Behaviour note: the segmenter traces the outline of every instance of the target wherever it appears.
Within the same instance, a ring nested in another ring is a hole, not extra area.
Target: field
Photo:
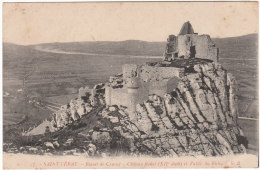
[[[110,76],[121,72],[121,65],[128,63],[141,63],[161,60],[165,46],[165,42],[149,42],[131,40],[120,42],[83,42],[61,43],[40,44],[29,46],[23,46],[6,43],[3,44],[3,86],[4,98],[3,103],[4,117],[3,124],[9,126],[22,121],[26,118],[25,122],[18,126],[20,130],[27,129],[31,126],[37,124],[47,118],[50,118],[55,107],[65,104],[77,96],[77,89],[83,86],[88,86],[92,87],[95,83],[106,82]],[[258,43],[257,45],[258,34],[252,34],[244,36],[230,38],[214,39],[215,45],[220,48],[220,62],[228,72],[232,73],[238,81],[240,90],[238,95],[239,99],[239,115],[245,117],[258,118],[258,92],[257,51]],[[242,121],[240,125],[248,130],[248,122]],[[249,130],[255,133],[256,129],[255,126]],[[251,139],[254,140],[252,135],[248,134]],[[48,104],[49,108],[44,107]]]

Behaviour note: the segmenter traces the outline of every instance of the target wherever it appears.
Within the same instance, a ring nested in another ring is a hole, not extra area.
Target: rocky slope
[[[167,155],[176,156],[194,156],[198,155],[211,156],[242,153],[246,153],[247,141],[241,129],[237,123],[237,118],[238,114],[236,92],[238,90],[236,82],[233,76],[225,71],[220,64],[210,63],[199,63],[195,64],[192,71],[184,76],[179,83],[177,88],[170,93],[162,97],[155,95],[150,95],[148,100],[138,104],[135,119],[130,119],[127,108],[122,106],[106,106],[104,98],[105,89],[103,84],[99,84],[94,87],[96,93],[94,97],[87,93],[84,97],[72,100],[68,105],[62,106],[60,110],[55,113],[52,123],[53,128],[57,131],[53,133],[46,133],[44,137],[38,137],[42,140],[35,142],[31,142],[29,146],[20,146],[11,150],[19,152],[22,148],[27,153],[31,153],[76,154],[83,153],[90,156],[99,155],[109,155],[121,153],[163,156]],[[6,145],[3,150],[9,151],[14,146]],[[29,145],[26,141],[24,145]]]

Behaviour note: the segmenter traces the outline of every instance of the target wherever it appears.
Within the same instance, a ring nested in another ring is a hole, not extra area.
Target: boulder
[[[51,149],[55,149],[54,145],[50,142],[45,142],[44,144],[47,148]]]

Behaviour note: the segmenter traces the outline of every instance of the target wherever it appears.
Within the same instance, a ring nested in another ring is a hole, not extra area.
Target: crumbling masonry
[[[189,22],[185,22],[181,30],[179,36],[170,35],[167,41],[166,49],[164,53],[164,59],[162,62],[152,63],[148,63],[141,65],[127,64],[123,66],[122,70],[123,72],[122,77],[119,76],[115,77],[111,77],[109,83],[106,84],[106,101],[107,105],[118,105],[127,106],[132,114],[136,111],[136,104],[148,99],[148,95],[155,94],[161,97],[177,88],[178,83],[185,75],[194,76],[195,75],[194,65],[201,63],[209,63],[218,61],[218,49],[217,49],[208,35],[202,35],[194,34],[193,28]],[[134,119],[135,115],[131,115]]]
[[[113,124],[113,130],[119,132],[121,136],[129,141],[129,146],[131,153],[144,153],[148,154],[181,156],[190,155],[200,155],[211,156],[238,153],[245,153],[247,144],[242,131],[237,123],[238,112],[237,107],[237,96],[236,98],[237,85],[234,77],[223,68],[218,62],[218,50],[208,35],[199,35],[195,33],[190,23],[186,22],[182,28],[178,36],[170,35],[166,47],[162,61],[138,65],[130,64],[123,65],[122,74],[111,76],[108,83],[99,85],[94,87],[95,94],[91,95],[89,89],[85,89],[89,96],[86,100],[81,99],[87,96],[80,95],[78,99],[73,101],[67,106],[55,114],[57,123],[60,115],[76,115],[77,112],[79,117],[71,116],[75,121],[85,114],[87,114],[98,105],[105,105],[104,109],[98,114],[105,118],[110,120]],[[57,127],[64,127],[68,122],[57,124]]]

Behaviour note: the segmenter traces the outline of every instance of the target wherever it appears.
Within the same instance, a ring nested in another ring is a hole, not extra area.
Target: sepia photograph
[[[258,1],[242,2],[92,2],[44,2],[2,2],[2,134],[3,144],[2,157],[4,169],[93,169],[179,168],[259,168],[258,158],[259,152],[258,47]]]

